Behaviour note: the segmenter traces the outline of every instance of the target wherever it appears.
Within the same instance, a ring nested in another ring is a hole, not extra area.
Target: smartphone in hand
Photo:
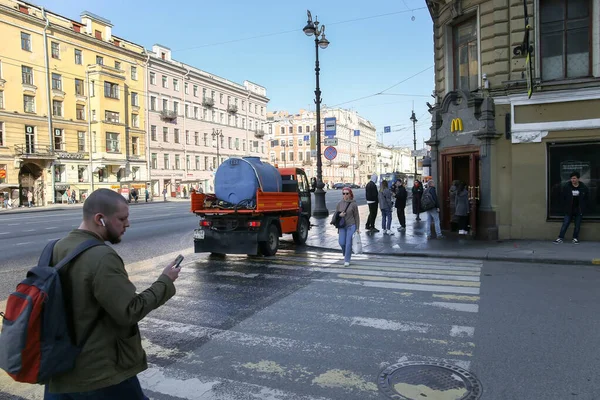
[[[180,268],[180,265],[184,258],[184,256],[180,254],[176,259],[173,268]]]

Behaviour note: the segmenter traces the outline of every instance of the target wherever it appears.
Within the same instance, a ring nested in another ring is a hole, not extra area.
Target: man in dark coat
[[[570,180],[563,188],[561,198],[565,213],[563,223],[558,238],[553,242],[556,244],[563,243],[566,232],[572,220],[574,221],[574,229],[572,243],[575,244],[579,244],[579,239],[578,239],[582,218],[585,211],[589,195],[589,191],[586,185],[579,180],[580,176],[579,172],[575,171],[570,174]]]
[[[397,210],[397,215],[401,226],[397,231],[404,231],[406,228],[406,223],[405,210],[407,199],[407,192],[403,184],[403,180],[396,181],[395,206]]]
[[[366,231],[379,232],[374,225],[377,215],[379,200],[379,195],[376,183],[378,177],[375,173],[371,175],[371,180],[367,184],[365,189],[366,191],[366,199],[369,209],[369,215],[366,224]]]
[[[412,204],[413,214],[417,214],[416,220],[419,221],[421,220],[419,215],[420,215],[421,210],[420,209],[420,205],[423,192],[423,188],[421,182],[417,180],[415,180],[414,185],[412,189]]]

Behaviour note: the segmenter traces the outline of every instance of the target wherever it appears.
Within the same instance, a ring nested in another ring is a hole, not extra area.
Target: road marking
[[[477,304],[458,303],[444,302],[431,302],[429,303],[424,303],[424,304],[447,309],[458,311],[476,313],[480,310],[479,309]]]
[[[46,227],[45,229],[47,230],[56,229],[56,227]]]
[[[22,243],[17,243],[16,246],[27,245],[27,244],[31,244],[34,242],[20,242]]]
[[[27,230],[22,231],[24,232],[33,232],[36,230],[34,229],[31,229]]]
[[[371,281],[384,281],[405,283],[426,284],[448,285],[457,286],[480,287],[480,282],[459,281],[455,280],[426,279],[392,278],[394,277],[383,277],[366,275],[346,274],[339,274],[338,277],[348,279],[355,279]]]
[[[316,279],[315,282],[334,283],[338,283],[371,287],[393,289],[399,290],[420,291],[450,293],[468,294],[479,295],[480,293],[479,288],[460,287],[450,286],[429,285],[382,282],[353,281],[342,279]]]
[[[0,235],[6,235],[11,233],[9,232],[2,232],[4,233],[0,233]]]

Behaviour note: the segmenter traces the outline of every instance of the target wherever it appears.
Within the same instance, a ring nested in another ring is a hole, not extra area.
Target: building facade
[[[67,190],[75,191],[77,200],[81,200],[98,187],[108,187],[116,190],[136,182],[144,182],[147,177],[145,150],[144,64],[146,59],[144,48],[113,35],[111,22],[88,12],[82,12],[80,22],[72,20],[25,2],[11,0],[0,0],[0,77],[0,192],[9,197],[14,205],[25,204],[28,190],[33,192],[35,204],[40,205],[63,201]]]
[[[443,220],[446,227],[450,226],[447,193],[454,179],[467,182],[471,204],[470,224],[472,234],[485,239],[552,239],[558,235],[562,220],[561,190],[573,170],[579,172],[583,183],[590,188],[590,197],[582,226],[581,239],[598,239],[600,233],[600,209],[600,0],[540,0],[517,2],[484,0],[474,2],[426,0],[434,23],[436,104],[431,108],[432,123],[430,140],[432,171],[444,202]]]
[[[265,88],[248,81],[241,85],[172,59],[171,49],[161,45],[154,45],[150,55],[148,67],[148,92],[147,101],[149,128],[148,136],[150,179],[153,195],[160,195],[166,188],[168,196],[174,197],[200,187],[205,191],[214,191],[214,172],[223,160],[232,157],[254,156],[266,160],[267,151],[265,141],[266,108],[268,101]]]
[[[324,127],[325,118],[336,118],[336,135],[332,137],[337,140],[337,144],[333,146],[338,154],[331,160],[327,160],[323,154],[322,163],[323,182],[331,186],[335,183],[344,183],[367,184],[370,174],[376,171],[376,131],[374,125],[354,111],[339,109],[324,109],[321,113],[321,143],[322,153],[328,147]],[[269,146],[269,161],[273,164],[285,167],[299,167],[304,168],[309,178],[317,176],[316,160],[316,113],[312,111],[301,110],[296,114],[290,114],[285,111],[270,112],[268,118]]]

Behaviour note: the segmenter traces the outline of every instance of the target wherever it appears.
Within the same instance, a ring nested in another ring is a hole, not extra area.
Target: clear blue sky
[[[376,0],[276,1],[270,0],[242,1],[238,0],[207,2],[202,1],[112,0],[37,0],[37,4],[75,20],[80,20],[80,14],[84,9],[112,21],[114,34],[149,48],[156,42],[172,48],[175,59],[239,83],[247,79],[266,87],[270,102],[267,109],[297,112],[301,107],[314,109],[315,63],[314,41],[301,32],[306,23],[306,10],[310,9],[326,27],[326,35],[331,43],[328,48],[319,52],[321,67],[321,89],[324,104],[354,109],[374,124],[379,134],[386,125],[392,126],[392,133],[384,135],[384,142],[388,144],[412,146],[411,110],[413,101],[417,118],[417,148],[422,147],[423,139],[429,139],[430,118],[425,102],[433,100],[430,96],[434,88],[432,22],[423,0]],[[386,95],[379,95],[358,101],[346,102],[380,92],[430,67],[426,71],[386,91]],[[392,94],[409,94],[404,97]]]

